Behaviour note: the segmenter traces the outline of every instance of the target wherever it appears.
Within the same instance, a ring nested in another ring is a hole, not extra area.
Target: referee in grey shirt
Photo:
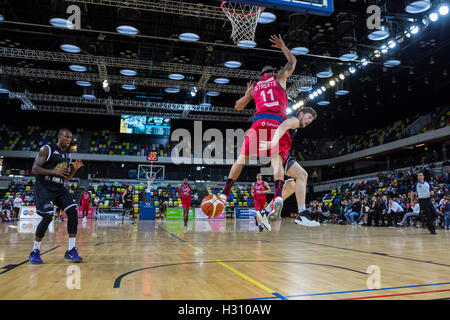
[[[430,199],[433,194],[430,184],[424,180],[424,176],[423,172],[418,172],[417,176],[419,181],[414,184],[410,194],[411,206],[414,207],[414,193],[417,192],[420,208],[422,213],[425,217],[427,227],[431,234],[436,234],[434,226],[434,220],[436,211]]]

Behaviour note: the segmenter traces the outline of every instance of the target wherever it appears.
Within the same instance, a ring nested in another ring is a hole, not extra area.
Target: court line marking
[[[398,296],[402,296],[413,295],[422,294],[433,293],[442,292],[446,292],[450,291],[450,289],[444,289],[442,290],[435,290],[418,292],[406,293],[395,294],[387,295],[374,296],[358,297],[354,298],[338,299],[339,300],[363,300],[368,299],[381,298]]]
[[[10,271],[30,261],[29,260],[29,259],[26,260],[18,264],[10,264],[5,266],[1,268],[0,269],[6,269],[5,271],[1,272],[0,271],[0,275],[5,274],[5,273]],[[43,255],[60,247],[59,245],[46,251],[40,254]]]
[[[405,286],[395,287],[391,287],[376,289],[368,289],[358,290],[346,291],[334,292],[314,293],[310,294],[290,295],[286,295],[287,298],[303,297],[312,296],[330,295],[341,294],[351,293],[364,292],[368,292],[381,291],[388,290],[403,289],[407,288],[424,287],[430,286],[449,285],[450,283],[450,282],[445,282],[441,283],[428,284],[416,285]],[[260,298],[244,299],[247,300],[260,300],[271,299],[271,297],[262,297],[264,298]]]

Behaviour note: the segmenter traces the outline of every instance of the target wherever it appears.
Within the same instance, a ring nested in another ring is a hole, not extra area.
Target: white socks
[[[6,212],[8,220],[9,219],[11,219],[10,215],[10,211],[8,209]]]
[[[70,238],[69,236],[69,244],[68,251],[69,251],[75,247],[76,240],[75,236],[74,238]]]
[[[300,213],[301,212],[305,210],[306,210],[306,209],[305,205],[301,205],[297,208],[300,208],[298,209]]]
[[[40,248],[41,242],[34,241],[33,251],[36,250],[40,250]]]

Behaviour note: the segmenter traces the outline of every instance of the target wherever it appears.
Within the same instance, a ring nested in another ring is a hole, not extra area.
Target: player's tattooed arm
[[[279,80],[284,80],[288,78],[294,71],[296,66],[297,59],[296,58],[292,53],[286,46],[280,35],[276,36],[277,35],[272,35],[269,40],[272,43],[272,47],[277,48],[282,50],[285,56],[288,61],[284,68],[283,69],[279,71],[277,76]]]
[[[46,169],[42,167],[47,160],[47,159],[49,155],[49,148],[45,146],[43,146],[40,150],[34,161],[32,169],[32,173],[36,175],[57,175],[65,178],[70,172],[68,168],[67,167],[63,167],[55,170],[47,169]]]

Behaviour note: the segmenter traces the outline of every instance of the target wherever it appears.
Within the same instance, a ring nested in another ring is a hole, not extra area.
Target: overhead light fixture
[[[211,107],[211,104],[209,103],[201,103],[200,106],[205,107]]]
[[[61,50],[62,50],[69,53],[79,53],[81,50],[78,46],[70,44],[63,44],[60,46]]]
[[[349,66],[349,71],[352,75],[353,74],[356,72],[356,68],[352,66],[350,68]]]
[[[447,15],[449,12],[449,7],[446,3],[442,3],[444,4],[441,4],[438,10],[441,15]]]
[[[168,78],[174,80],[182,80],[186,77],[185,76],[181,74],[173,73],[174,74],[169,74]]]
[[[332,85],[332,87],[336,85],[336,84],[335,80],[330,80],[329,83],[331,87]]]
[[[199,35],[198,35],[194,33],[183,33],[179,35],[179,39],[185,41],[191,42],[195,42],[199,40],[200,39]]]
[[[384,44],[381,48],[381,52],[383,53],[387,53],[388,51],[388,47],[385,45]]]
[[[80,86],[87,87],[92,85],[91,82],[85,81],[76,81],[76,84]]]
[[[303,92],[308,92],[312,90],[312,86],[308,85],[303,85],[305,86],[302,86],[298,89]]]
[[[167,88],[164,90],[168,93],[179,93],[180,91],[180,89],[178,88]]]
[[[322,94],[323,93],[321,89],[318,89],[317,92],[318,94]]]
[[[140,31],[136,28],[132,26],[123,25],[118,27],[117,26],[116,30],[118,33],[128,35],[137,35],[139,32]]]
[[[296,47],[291,50],[291,52],[292,54],[297,55],[303,55],[309,53],[309,49],[305,47]]]
[[[53,18],[49,20],[50,24],[56,27],[68,29],[74,29],[75,27],[75,25],[70,21],[66,19],[62,18]]]
[[[227,78],[216,78],[214,81],[215,83],[220,84],[226,84],[230,82],[231,81]]]
[[[339,96],[341,96],[349,94],[349,91],[344,89],[342,89],[335,92],[335,94]]]
[[[270,12],[262,12],[258,20],[258,23],[263,24],[268,24],[274,22],[276,19],[276,15]]]
[[[321,89],[324,93],[326,90],[327,89],[323,86],[322,85]]]
[[[291,108],[287,108],[286,110],[287,114],[289,114],[293,111],[292,110]]]
[[[330,102],[325,100],[321,100],[323,101],[319,101],[317,104],[321,106],[325,106],[330,104]]]
[[[389,37],[389,32],[387,27],[385,26],[381,26],[380,29],[372,32],[368,35],[368,38],[373,41],[380,41],[385,39]]]
[[[318,95],[317,91],[313,92],[314,97],[317,97]]]
[[[4,76],[0,76],[0,93],[9,93],[11,89],[11,78]]]
[[[435,12],[434,12],[429,15],[429,19],[433,22],[436,22],[437,21],[439,17],[437,13]]]
[[[389,40],[388,43],[389,48],[395,48],[397,44],[395,40]]]
[[[69,69],[76,72],[84,72],[88,69],[84,66],[78,65],[71,65],[70,64]]]
[[[120,73],[123,75],[128,76],[134,76],[138,73],[134,70],[128,69],[123,69],[121,71],[120,69]]]
[[[123,84],[121,87],[126,90],[130,90],[129,91],[137,89],[135,88],[137,87],[133,84]]]
[[[405,7],[405,11],[409,13],[415,14],[427,11],[428,10],[431,8],[432,4],[430,0],[422,0],[418,1],[407,1],[408,5]]]
[[[346,79],[345,78],[344,74],[340,73],[342,74],[339,74],[339,78],[342,80]]]
[[[393,60],[388,60],[384,62],[384,66],[389,68],[391,67],[395,67],[401,64],[401,61],[400,60],[392,59]]]
[[[257,43],[255,41],[249,40],[242,40],[237,43],[238,48],[239,47],[245,49],[253,48],[256,47]]]
[[[377,58],[381,57],[381,52],[379,50],[375,50],[374,52],[374,56]]]
[[[91,100],[96,98],[95,93],[95,91],[93,87],[87,88],[89,87],[87,87],[83,89],[83,94],[82,96],[83,98]]]
[[[410,28],[411,35],[412,34],[417,34],[420,30],[418,26],[416,25],[412,25]]]
[[[342,55],[341,55],[339,59],[342,61],[346,62],[347,61],[352,61],[357,59],[358,58],[358,54],[357,56],[356,52],[351,52],[347,53],[346,53]]]
[[[224,63],[225,67],[230,68],[238,68],[242,66],[241,62],[232,60],[228,61],[227,61]]]
[[[215,97],[220,95],[220,93],[215,91],[210,91],[205,94],[209,96]]]
[[[309,94],[309,98],[312,100],[316,97],[312,94]]]
[[[368,62],[366,58],[362,58],[361,61],[362,65],[365,66],[369,63]]]

